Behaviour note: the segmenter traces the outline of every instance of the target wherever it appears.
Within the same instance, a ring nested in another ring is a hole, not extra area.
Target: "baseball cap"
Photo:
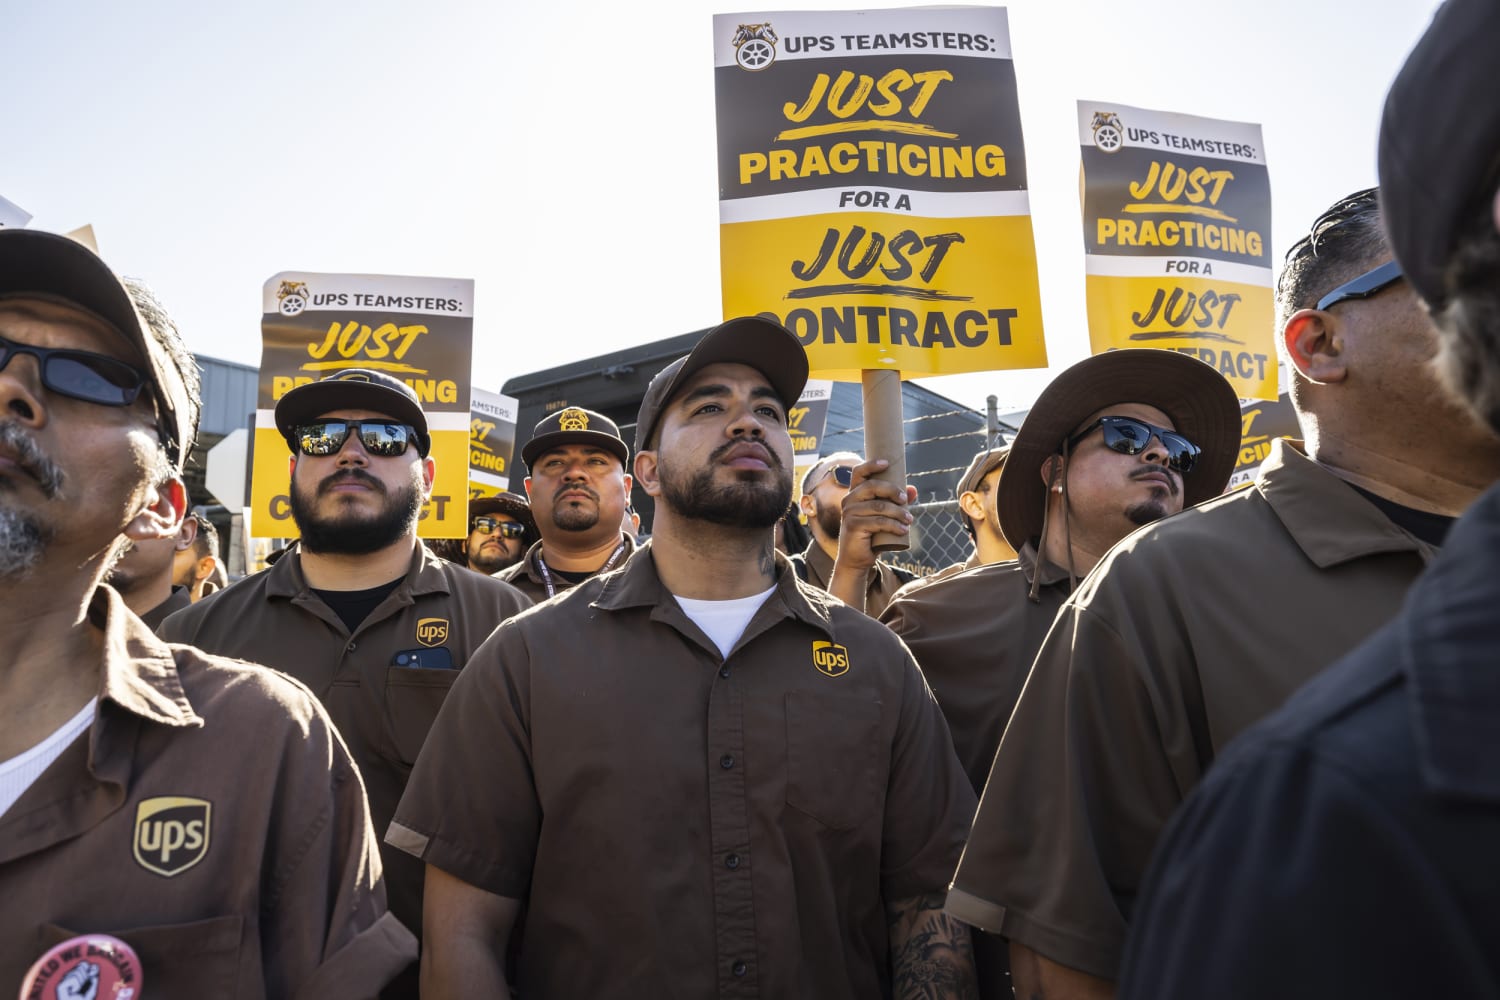
[[[1010,452],[1008,445],[978,452],[971,461],[958,482],[957,494],[976,491],[982,480],[993,471],[1005,463]]]
[[[568,444],[591,445],[602,448],[614,454],[628,471],[629,463],[629,451],[615,422],[602,414],[579,407],[567,407],[544,418],[535,425],[532,438],[523,446],[522,457],[529,470],[544,453]]]
[[[806,354],[796,337],[782,325],[760,316],[749,316],[729,320],[709,331],[687,355],[671,363],[653,377],[640,406],[635,433],[636,452],[646,449],[663,409],[679,387],[704,367],[717,363],[738,363],[754,368],[764,375],[787,409],[795,404],[806,383],[809,369]]]
[[[294,429],[336,410],[352,409],[373,411],[415,428],[419,454],[426,458],[430,449],[430,439],[426,417],[416,393],[404,382],[388,374],[370,369],[351,368],[336,372],[319,381],[304,384],[289,391],[277,402],[274,413],[276,425],[293,452],[297,451]]]
[[[1063,371],[1042,391],[1010,445],[1010,452],[997,485],[996,504],[1002,535],[1018,551],[1028,540],[1040,536],[1046,503],[1046,485],[1038,470],[1047,458],[1062,451],[1063,440],[1091,414],[1112,404],[1139,403],[1155,407],[1170,417],[1175,429],[1203,450],[1192,470],[1183,477],[1184,508],[1221,494],[1236,464],[1241,431],[1239,402],[1229,382],[1212,367],[1188,355],[1163,349],[1136,348],[1116,350],[1088,358]]]
[[[1387,95],[1377,147],[1382,213],[1392,249],[1408,281],[1431,307],[1442,308],[1446,298],[1442,277],[1450,255],[1468,222],[1494,194],[1500,178],[1500,101],[1495,100],[1494,53],[1500,46],[1500,5],[1493,0],[1449,0],[1438,11],[1428,29],[1409,56]]]
[[[120,332],[144,363],[168,455],[176,469],[180,468],[195,439],[199,418],[198,405],[191,398],[184,375],[168,351],[157,340],[135,306],[126,287],[104,261],[89,248],[67,237],[38,230],[0,228],[0,297],[26,295],[58,300],[93,314]]]

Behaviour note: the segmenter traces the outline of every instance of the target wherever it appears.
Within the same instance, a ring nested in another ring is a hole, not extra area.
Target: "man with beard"
[[[0,983],[10,996],[49,947],[81,935],[116,935],[138,954],[147,997],[370,997],[416,954],[413,940],[387,911],[360,775],[325,712],[305,687],[274,671],[160,642],[101,580],[122,539],[172,542],[187,504],[179,473],[194,437],[199,409],[197,368],[169,320],[139,306],[93,251],[58,235],[6,228],[0,234],[0,602],[7,656],[0,674],[0,971]]]
[[[900,587],[915,580],[914,575],[886,564],[873,554],[871,560],[860,566],[859,572],[838,589],[831,589],[840,544],[843,500],[849,493],[854,469],[864,461],[860,455],[845,451],[826,456],[812,466],[804,476],[800,504],[812,537],[805,550],[792,558],[792,565],[804,581],[833,593],[851,606],[878,618]]]
[[[470,534],[464,543],[464,562],[470,570],[487,575],[495,575],[519,562],[529,546],[538,540],[535,526],[527,500],[515,493],[503,492],[497,495],[471,499],[468,506]]]
[[[516,978],[520,996],[613,998],[735,996],[846,998],[973,995],[967,932],[941,914],[948,864],[956,859],[973,802],[940,715],[907,651],[884,627],[802,582],[773,548],[772,532],[790,500],[792,451],[786,416],[806,381],[807,358],[790,332],[758,317],[725,322],[654,378],[639,409],[634,474],[656,504],[652,539],[630,562],[503,626],[477,654],[439,717],[387,838],[428,863],[428,946],[422,973],[425,997],[505,997],[504,945],[525,906]]]
[[[404,383],[377,370],[349,369],[289,391],[276,403],[275,422],[291,449],[290,507],[301,538],[274,566],[171,616],[160,631],[165,639],[279,668],[308,685],[324,702],[361,769],[377,830],[385,830],[443,698],[476,647],[503,621],[531,604],[512,587],[439,558],[417,540],[417,521],[434,479],[427,423],[415,393]],[[420,937],[422,866],[397,850],[384,850],[391,911]],[[385,995],[416,996],[416,966]]]
[[[195,603],[207,594],[222,588],[223,567],[219,557],[218,532],[210,519],[198,512],[191,512],[187,519],[194,523],[192,544],[175,552],[173,566],[173,587],[184,587],[189,593],[190,603]]]
[[[621,566],[636,549],[634,535],[623,530],[633,478],[625,471],[630,455],[615,422],[601,414],[578,407],[568,407],[539,421],[521,454],[530,472],[524,483],[541,540],[531,546],[522,560],[499,576],[536,602],[547,600],[593,577]]]
[[[1500,489],[1491,484],[1453,527],[1441,552],[1413,587],[1399,616],[1354,652],[1310,683],[1227,752],[1174,818],[1143,887],[1122,975],[1121,996],[1160,998],[1235,996],[1398,998],[1500,996],[1500,894],[1493,846],[1500,841],[1500,686],[1496,686],[1500,590]],[[1406,61],[1386,100],[1379,142],[1380,198],[1395,259],[1436,320],[1442,380],[1488,427],[1500,434],[1500,189],[1500,103],[1495,100],[1493,62],[1500,39],[1500,7],[1491,0],[1449,0]]]
[[[1453,518],[1500,475],[1500,438],[1445,395],[1429,363],[1438,345],[1430,318],[1390,257],[1375,191],[1364,189],[1336,202],[1289,251],[1277,286],[1278,344],[1291,372],[1291,397],[1307,442],[1276,440],[1253,485],[1144,528],[1114,547],[1064,605],[1041,647],[1001,742],[948,904],[950,913],[1009,938],[1018,996],[1110,996],[1149,857],[1169,819],[1227,743],[1389,620],[1444,539]]]

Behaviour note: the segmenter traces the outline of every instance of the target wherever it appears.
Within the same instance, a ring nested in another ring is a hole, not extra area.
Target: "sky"
[[[444,276],[476,280],[474,385],[496,392],[507,378],[714,325],[721,319],[711,15],[737,11],[868,9],[871,4],[827,2],[753,8],[690,0],[660,0],[637,7],[591,1],[524,4],[446,0],[232,4],[18,0],[7,5],[0,195],[34,215],[31,227],[62,232],[92,224],[103,256],[118,272],[147,280],[169,308],[195,353],[258,365],[261,284],[281,270]],[[1437,0],[1193,0],[1021,0],[1008,8],[1024,135],[1049,359],[1055,372],[1087,355],[1075,102],[1093,100],[1262,124],[1272,190],[1275,261],[1329,203],[1375,182],[1375,145],[1383,94],[1438,5]],[[928,387],[978,409],[994,393],[1003,412],[1027,407],[1050,376],[1045,370],[983,373],[923,380]]]

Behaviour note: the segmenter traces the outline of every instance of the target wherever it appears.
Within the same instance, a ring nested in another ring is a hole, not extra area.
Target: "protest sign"
[[[516,440],[518,400],[514,397],[473,388],[471,395],[471,415],[469,449],[469,499],[497,495],[510,489],[511,468]]]
[[[393,276],[283,272],[271,278],[263,288],[263,349],[259,380],[252,477],[252,535],[259,537],[294,537],[289,498],[289,449],[274,425],[275,402],[293,388],[348,368],[374,369],[400,378],[415,390],[427,418],[436,473],[431,499],[422,510],[419,535],[430,538],[466,536],[473,288],[472,280]]]
[[[1300,439],[1302,434],[1297,414],[1286,394],[1274,401],[1249,401],[1242,403],[1242,433],[1238,459],[1227,488],[1233,489],[1249,483],[1255,478],[1263,461],[1270,453],[1272,440],[1282,437]]]
[[[1045,366],[1046,360],[1014,69],[1004,8],[956,7],[847,12],[763,12],[714,16],[723,303],[726,317],[764,313],[786,325],[805,345],[813,371],[825,377],[854,380],[865,370],[886,370],[914,376]]]
[[[1192,354],[1222,372],[1242,398],[1277,399],[1277,371],[1274,343],[1273,271],[1270,256],[1271,209],[1269,184],[1260,126],[1147,110],[1103,102],[1079,102],[1078,119],[1082,158],[1087,307],[1093,353],[1127,347],[1166,348]]]
[[[33,216],[26,212],[18,206],[4,198],[0,196],[0,228],[25,228]]]
[[[832,392],[833,382],[829,380],[809,380],[796,404],[788,412],[788,424],[794,452],[794,503],[800,496],[800,486],[803,476],[819,459],[824,450],[822,444]]]

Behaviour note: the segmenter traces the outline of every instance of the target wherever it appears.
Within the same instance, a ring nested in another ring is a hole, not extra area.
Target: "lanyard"
[[[542,578],[549,599],[555,596],[556,592],[551,573],[542,556],[542,552],[538,551],[536,559],[536,567]],[[626,542],[623,538],[608,559],[593,575],[597,575],[608,572],[615,564],[626,548]]]

